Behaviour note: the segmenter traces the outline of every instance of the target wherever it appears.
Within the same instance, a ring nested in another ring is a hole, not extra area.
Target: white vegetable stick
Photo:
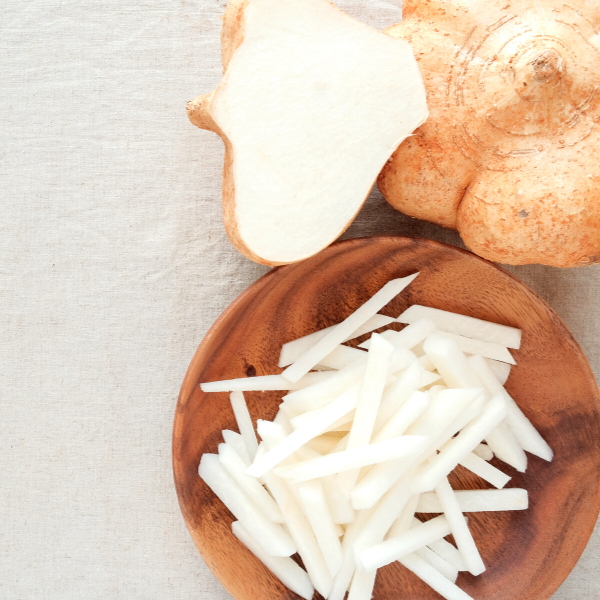
[[[434,332],[436,328],[434,323],[431,319],[425,318],[405,327],[401,332],[390,330],[383,333],[386,340],[396,347],[403,347],[410,350],[418,345],[429,335]],[[368,340],[358,347],[368,348],[370,341]]]
[[[296,547],[289,535],[282,527],[266,518],[263,514],[225,470],[220,463],[218,455],[206,453],[202,456],[199,467],[199,475],[225,505],[250,533],[266,552],[274,556],[290,556],[296,552]]]
[[[376,577],[376,571],[367,572],[359,568],[357,568],[352,579],[349,591],[348,600],[371,600]]]
[[[384,285],[379,291],[334,329],[301,356],[281,374],[292,382],[297,381],[324,358],[338,345],[361,326],[410,284],[418,275],[417,273],[404,278],[393,280]]]
[[[278,366],[282,368],[288,366],[318,342],[338,325],[334,325],[284,344],[282,347]],[[360,327],[343,340],[345,342],[370,332],[379,328],[384,327],[395,321],[393,318],[379,314],[375,314]]]
[[[267,451],[267,447],[265,443],[261,442],[258,447],[257,452],[255,458],[255,460],[257,460],[263,456]],[[256,479],[258,480],[261,485],[265,485],[264,478],[260,477]],[[249,465],[251,463],[248,463],[248,467]]]
[[[485,444],[480,444],[473,450],[473,454],[484,460],[489,461],[494,458],[494,454],[490,447]]]
[[[425,370],[422,374],[422,376],[420,384],[419,389],[424,388],[440,380],[442,376],[438,373]]]
[[[429,394],[432,399],[436,397],[437,394],[445,389],[449,389],[444,385],[439,384],[433,386],[428,390]]]
[[[250,415],[242,392],[232,392],[230,395],[230,400],[239,430],[242,436],[248,452],[249,458],[253,461],[258,447],[258,443]]]
[[[344,524],[351,523],[355,518],[355,512],[351,505],[347,496],[343,494],[336,484],[335,476],[325,477],[321,479],[323,485],[332,519],[337,524]]]
[[[369,519],[374,509],[361,511],[358,513],[355,520],[347,526],[342,543],[343,561],[339,570],[334,579],[332,589],[330,594],[327,600],[342,600],[346,594],[356,567],[354,548],[355,541]]]
[[[458,576],[459,571],[427,546],[425,546],[414,553],[424,560],[430,565],[437,570],[452,583],[455,583]]]
[[[430,403],[429,397],[425,393],[416,391],[410,397],[400,408],[381,428],[373,437],[373,443],[382,441],[402,435],[413,422],[426,410]]]
[[[510,373],[511,369],[511,365],[501,362],[486,358],[485,360],[489,367],[501,384],[501,385],[505,385]]]
[[[390,538],[399,536],[409,530],[413,526],[413,522],[417,521],[414,516],[420,501],[420,494],[415,494],[417,495],[410,496],[408,500],[397,518],[394,522],[389,531],[387,537]]]
[[[446,477],[436,486],[435,491],[444,512],[458,548],[469,571],[472,575],[476,576],[484,572],[486,568],[481,557],[474,541],[471,533],[465,521],[458,502]]]
[[[341,546],[335,526],[329,510],[323,487],[317,479],[300,484],[297,488],[300,500],[330,573],[333,578],[341,566],[343,557]]]
[[[310,578],[315,588],[322,596],[327,597],[330,591],[333,582],[326,563],[309,523],[287,483],[276,476],[273,472],[269,471],[265,476],[267,486],[278,504],[283,515],[289,531]]]
[[[412,483],[414,493],[429,491],[433,488],[457,466],[482,440],[492,430],[506,417],[506,404],[502,396],[497,395],[482,409],[480,414],[461,431],[457,437],[450,441],[444,449],[430,463],[425,466]],[[486,466],[492,466],[482,461]],[[443,392],[437,396],[442,396]]]
[[[291,480],[296,483],[374,464],[395,459],[416,456],[420,454],[426,446],[429,438],[425,436],[402,436],[393,439],[328,455],[318,458],[275,468],[275,472],[281,477]]]
[[[502,488],[510,481],[510,477],[481,458],[471,453],[469,453],[460,460],[458,463],[497,488]]]
[[[553,451],[512,398],[502,386],[491,370],[489,366],[481,357],[473,356],[468,359],[469,363],[477,373],[477,374],[490,394],[494,395],[498,393],[502,394],[507,404],[507,415],[506,420],[516,438],[523,449],[547,461],[551,461],[553,457]]]
[[[430,443],[414,461],[391,461],[375,465],[355,487],[350,494],[352,506],[357,510],[373,506],[375,502],[401,478],[413,464],[419,464],[461,428],[465,419],[462,415],[465,414],[469,420],[478,413],[482,400],[479,390],[461,390],[444,390],[430,403],[426,411],[407,429],[406,433],[412,435],[419,435],[430,434]]]
[[[321,435],[309,441],[307,445],[312,449],[323,455],[331,452],[336,446],[339,442],[339,438],[328,435]]]
[[[280,410],[273,421],[273,422],[281,427],[285,436],[290,435],[293,431],[290,421],[286,414]]]
[[[307,573],[296,564],[291,558],[285,557],[274,557],[268,554],[243,526],[239,521],[232,522],[232,529],[233,533],[248,550],[253,554],[288,588],[306,600],[311,600],[314,594],[314,588]]]
[[[251,462],[243,437],[239,433],[229,430],[223,430],[222,433],[224,441],[233,448],[246,464],[246,466],[250,466]]]
[[[285,407],[296,415],[325,406],[361,380],[364,373],[366,358],[365,354],[365,363],[351,365],[348,367],[332,374],[325,380],[313,385],[291,393],[283,397],[283,402],[282,407]]]
[[[528,490],[517,488],[496,490],[454,490],[455,497],[462,512],[490,512],[524,510],[528,509]],[[416,511],[420,513],[439,513],[444,512],[441,504],[436,494],[431,491],[420,495]]]
[[[388,539],[372,547],[360,552],[359,558],[366,571],[370,571],[382,567],[450,534],[451,530],[446,517],[442,515],[419,525],[396,537]]]
[[[397,378],[395,382],[386,390],[381,400],[379,410],[374,427],[375,433],[387,422],[421,385],[424,370],[421,364],[415,359]]]
[[[381,337],[390,343],[393,341],[398,333],[397,331],[391,330],[388,329],[380,333]],[[371,341],[370,338],[358,345],[358,347],[367,350],[371,347],[370,346]]]
[[[406,323],[410,324],[424,318],[429,318],[434,322],[437,329],[446,332],[453,333],[483,341],[502,345],[509,348],[519,349],[521,341],[521,330],[511,327],[490,322],[459,314],[419,305],[412,305],[397,320],[401,323]]]
[[[457,549],[451,544],[444,539],[441,539],[428,545],[428,547],[441,557],[460,572],[467,571],[467,569],[461,556]],[[414,519],[419,523],[419,520]]]
[[[476,354],[486,358],[513,365],[517,364],[506,346],[498,344],[483,341],[448,332],[438,331],[437,334],[453,339],[464,353],[471,354]]]
[[[485,441],[495,456],[504,462],[512,466],[520,472],[524,473],[527,468],[527,458],[521,446],[509,427],[506,421],[503,421],[491,432],[486,437]]]
[[[319,362],[319,366],[323,366],[338,370],[342,369],[353,364],[358,360],[363,360],[365,357],[365,352],[356,348],[352,348],[344,345],[339,345],[331,352]]]
[[[219,460],[221,464],[228,473],[263,514],[268,520],[278,523],[283,523],[283,517],[279,508],[273,499],[256,478],[250,477],[244,474],[244,472],[247,466],[232,447],[224,443],[218,445]]]
[[[410,554],[400,559],[400,563],[411,571],[443,597],[447,600],[473,600],[471,597],[424,560],[415,554]]]
[[[272,375],[260,376],[201,383],[200,388],[205,392],[228,392],[259,391],[298,390],[323,380],[332,375],[326,372],[312,372],[307,374],[297,382],[293,383],[280,375]]]
[[[465,356],[458,346],[455,341],[436,332],[428,337],[423,346],[425,352],[431,359],[446,385],[451,388],[483,387],[481,383],[469,365]]]
[[[377,334],[373,334],[371,347],[368,352],[367,362],[363,379],[360,385],[360,391],[354,418],[348,439],[346,451],[366,446],[370,442],[376,418],[391,362],[391,358],[394,348]],[[344,493],[349,493],[356,483],[359,473],[359,468],[341,473],[337,478],[337,484]]]
[[[435,366],[431,360],[429,356],[425,355],[418,359],[426,371],[433,371],[435,370]]]
[[[395,485],[382,499],[371,513],[369,518],[365,523],[354,544],[357,568],[364,568],[360,556],[363,551],[373,546],[381,543],[384,539],[387,533],[401,514],[411,498],[409,489],[404,480],[402,480]]]
[[[354,386],[327,406],[321,414],[295,431],[276,446],[269,450],[260,461],[255,461],[246,472],[247,475],[259,477],[274,467],[311,439],[319,435],[338,419],[355,408],[359,390],[358,386]]]
[[[287,437],[284,429],[282,425],[270,421],[259,419],[257,422],[257,431],[260,437],[263,441],[265,445],[264,447],[268,450],[275,446]]]

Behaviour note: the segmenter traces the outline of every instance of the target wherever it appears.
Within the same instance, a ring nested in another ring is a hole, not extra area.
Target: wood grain
[[[274,600],[298,598],[275,579],[231,534],[232,516],[197,475],[201,454],[216,451],[224,428],[237,430],[227,393],[202,393],[199,382],[276,373],[280,344],[341,321],[391,279],[420,271],[421,275],[381,312],[396,317],[410,304],[419,303],[521,328],[524,332],[521,350],[513,352],[519,366],[513,368],[506,387],[555,451],[555,460],[550,464],[528,454],[529,468],[524,476],[494,459],[494,464],[513,477],[508,487],[525,487],[530,493],[530,510],[517,512],[471,514],[469,523],[488,570],[478,578],[462,573],[456,583],[477,600],[547,600],[565,579],[577,561],[593,530],[600,508],[600,393],[584,354],[558,316],[528,288],[503,270],[465,251],[429,240],[387,237],[348,240],[336,244],[304,262],[276,268],[254,283],[229,306],[205,337],[191,363],[182,386],[175,417],[173,437],[173,465],[176,488],[184,520],[204,560],[225,587],[238,600]],[[397,563],[379,570],[374,595],[375,600],[434,600],[440,597]],[[252,420],[274,418],[281,392],[251,393],[246,394]],[[486,487],[484,482],[462,470],[453,482],[463,488]]]

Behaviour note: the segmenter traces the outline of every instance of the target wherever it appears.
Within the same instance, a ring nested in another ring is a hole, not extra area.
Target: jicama
[[[391,282],[343,322],[283,345],[279,365],[289,366],[285,373],[202,384],[202,390],[229,391],[240,434],[225,429],[218,456],[204,454],[198,472],[239,521],[232,526],[234,533],[289,588],[307,599],[314,589],[330,600],[370,600],[379,567],[397,560],[449,600],[468,600],[468,596],[454,584],[458,572],[468,570],[475,575],[486,569],[463,513],[526,510],[529,504],[527,490],[521,488],[503,489],[511,478],[489,460],[495,458],[523,472],[527,469],[526,450],[551,461],[552,451],[503,386],[514,360],[508,349],[519,347],[521,332],[513,328],[427,307],[411,306],[397,321],[410,323],[399,332],[391,329],[373,335],[357,349],[343,344],[352,338],[391,325],[393,320],[376,312],[411,281],[411,277]],[[256,420],[257,431],[262,441],[259,446],[242,392],[261,390],[287,390],[274,421]],[[459,464],[498,489],[453,490],[446,478]],[[414,513],[444,513],[424,524],[417,520]],[[297,549],[307,572],[286,556]],[[452,532],[459,548],[443,539]]]

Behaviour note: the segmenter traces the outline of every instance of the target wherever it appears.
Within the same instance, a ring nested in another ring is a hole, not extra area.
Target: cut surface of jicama
[[[193,123],[220,133],[226,144],[227,155],[223,189],[225,225],[229,236],[240,252],[260,263],[274,265],[295,262],[311,256],[334,241],[351,223],[367,196],[383,165],[402,141],[428,117],[423,81],[409,43],[383,34],[352,19],[325,0],[249,0],[242,9],[243,26],[225,23],[225,34],[237,27],[239,44],[226,68],[225,76],[213,94],[188,104],[188,114]]]

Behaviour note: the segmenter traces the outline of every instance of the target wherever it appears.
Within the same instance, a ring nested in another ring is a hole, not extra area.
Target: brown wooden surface
[[[527,511],[496,513],[471,513],[469,524],[488,570],[477,578],[461,572],[457,584],[477,600],[547,600],[571,571],[592,532],[600,507],[600,394],[586,358],[558,316],[527,287],[501,269],[462,250],[427,240],[391,237],[350,240],[335,244],[304,262],[274,269],[252,285],[231,304],[209,331],[192,360],[181,389],[175,417],[173,437],[173,465],[176,488],[184,520],[204,560],[236,600],[274,600],[298,598],[275,579],[231,534],[232,516],[196,474],[202,453],[216,452],[223,428],[237,430],[227,393],[204,394],[198,387],[199,382],[281,372],[277,365],[281,344],[343,320],[390,279],[421,271],[421,275],[381,312],[396,317],[410,304],[420,303],[524,329],[522,348],[513,352],[518,364],[512,370],[506,387],[556,452],[552,464],[529,455],[528,473],[522,475],[495,459],[493,463],[513,477],[507,487],[524,487],[529,491],[530,507]],[[397,563],[379,570],[374,595],[375,600],[433,600],[441,597]],[[272,419],[276,414],[281,392],[247,392],[246,396],[252,419]],[[482,481],[462,470],[452,482],[466,488],[487,487]]]

